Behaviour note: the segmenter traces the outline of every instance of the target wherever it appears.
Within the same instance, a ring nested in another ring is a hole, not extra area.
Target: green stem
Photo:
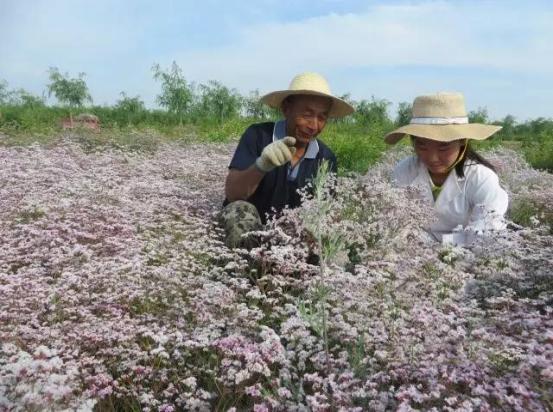
[[[326,362],[327,374],[331,373],[330,372],[330,364],[329,347],[327,325],[326,302],[326,292],[324,292],[321,301],[323,316],[323,337],[325,348]],[[319,237],[318,241],[319,245],[320,257],[320,280],[321,286],[324,290],[325,284],[325,258],[323,255],[322,239]]]
[[[330,371],[330,367],[329,360],[330,362],[329,351],[329,344],[328,340],[327,323],[326,304],[325,300],[322,301],[323,317],[323,336],[325,347],[326,361],[327,371],[327,375]]]

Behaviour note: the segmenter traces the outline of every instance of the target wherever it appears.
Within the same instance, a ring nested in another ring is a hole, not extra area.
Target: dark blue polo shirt
[[[323,160],[328,160],[331,171],[337,173],[337,163],[335,155],[322,141],[316,139],[310,143],[303,158],[294,169],[290,169],[290,163],[280,166],[265,174],[256,190],[247,201],[252,203],[257,209],[264,224],[266,220],[266,214],[271,214],[273,207],[277,213],[287,206],[292,208],[301,205],[301,199],[296,190],[303,187],[315,176],[319,166]],[[261,154],[262,150],[271,143],[285,136],[285,123],[281,121],[276,123],[270,122],[252,125],[245,131],[240,140],[228,169],[245,170],[251,166]],[[226,199],[224,205],[229,204]]]

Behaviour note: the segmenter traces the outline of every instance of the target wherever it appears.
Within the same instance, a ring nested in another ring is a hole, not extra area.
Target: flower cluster
[[[511,152],[493,153],[501,178],[513,201],[512,216],[529,210],[516,205],[530,204],[533,218],[504,232],[480,238],[467,249],[441,245],[429,238],[423,228],[432,214],[419,200],[418,193],[392,187],[388,177],[398,154],[391,153],[365,175],[331,178],[321,196],[306,196],[303,207],[285,211],[255,235],[260,246],[250,250],[226,249],[216,216],[221,207],[226,166],[233,148],[228,145],[165,145],[154,153],[132,153],[116,150],[87,153],[67,141],[53,147],[1,148],[0,235],[3,241],[0,268],[0,410],[255,410],[260,411],[345,410],[502,410],[543,411],[553,406],[553,237],[546,224],[553,202],[552,175],[532,170]]]

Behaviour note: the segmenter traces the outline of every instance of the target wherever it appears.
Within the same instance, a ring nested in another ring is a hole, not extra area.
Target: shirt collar
[[[442,190],[448,187],[453,183],[458,189],[462,191],[462,185],[465,180],[465,177],[461,177],[457,176],[455,169],[454,169],[449,172],[449,174],[444,182],[441,186]],[[421,160],[417,156],[417,159],[419,170],[418,174],[421,182],[425,182],[426,185],[430,190],[433,184],[428,170]]]
[[[279,140],[287,136],[286,129],[286,120],[280,120],[275,123],[273,131],[273,141]],[[309,143],[305,153],[304,158],[311,159],[315,159],[319,151],[319,145],[317,139],[313,137]]]

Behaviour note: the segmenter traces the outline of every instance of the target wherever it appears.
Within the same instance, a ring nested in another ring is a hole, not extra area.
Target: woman
[[[504,229],[503,217],[508,207],[508,195],[500,186],[498,178],[492,165],[470,148],[469,140],[485,140],[502,128],[498,126],[469,123],[462,94],[454,93],[441,93],[433,95],[417,97],[413,103],[411,123],[398,129],[385,136],[385,141],[390,144],[395,144],[406,135],[410,135],[416,156],[404,159],[396,166],[393,176],[399,186],[416,186],[422,191],[423,195],[434,207],[436,214],[436,219],[429,230],[438,240],[455,243],[465,243],[466,234],[492,229]],[[459,232],[461,228],[469,230]]]

